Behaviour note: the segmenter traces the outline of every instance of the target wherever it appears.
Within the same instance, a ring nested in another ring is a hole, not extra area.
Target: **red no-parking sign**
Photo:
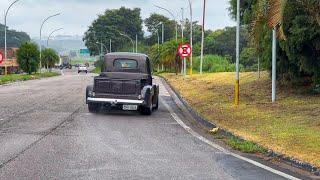
[[[4,58],[3,54],[2,53],[1,51],[0,54],[0,64],[3,62]]]
[[[180,45],[178,49],[178,53],[181,58],[185,58],[190,57],[192,53],[192,49],[190,45],[188,44],[183,44],[181,45]]]

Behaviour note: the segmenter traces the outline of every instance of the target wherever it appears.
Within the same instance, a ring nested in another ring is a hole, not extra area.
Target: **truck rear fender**
[[[155,91],[154,93],[154,89],[153,86],[149,85],[148,86],[144,86],[142,90],[141,91],[141,95],[142,97],[145,101],[147,105],[151,105],[152,103],[152,96],[153,98]]]

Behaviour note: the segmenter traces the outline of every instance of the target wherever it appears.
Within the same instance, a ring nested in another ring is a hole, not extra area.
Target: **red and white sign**
[[[4,59],[4,54],[3,56],[2,52],[0,52],[0,65],[2,63]]]
[[[192,53],[192,49],[190,45],[188,44],[183,44],[181,45],[180,45],[178,49],[178,53],[181,58],[185,58],[190,57]]]

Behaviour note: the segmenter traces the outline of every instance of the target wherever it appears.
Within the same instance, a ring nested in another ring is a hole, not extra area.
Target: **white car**
[[[79,65],[78,69],[78,73],[83,72],[88,73],[88,69],[87,66],[83,65]]]

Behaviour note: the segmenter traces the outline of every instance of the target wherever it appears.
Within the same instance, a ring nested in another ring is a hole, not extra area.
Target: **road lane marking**
[[[234,157],[242,160],[261,168],[280,176],[288,179],[295,180],[299,180],[299,179],[293,176],[289,175],[285,173],[272,168],[262,164],[258,162],[242,156],[231,152],[222,147],[217,144],[216,144],[204,137],[199,134],[193,130],[182,121],[179,117],[167,103],[160,97],[160,100],[169,112],[174,120],[189,133],[198,139],[214,148],[219,150],[226,154],[230,155]]]

